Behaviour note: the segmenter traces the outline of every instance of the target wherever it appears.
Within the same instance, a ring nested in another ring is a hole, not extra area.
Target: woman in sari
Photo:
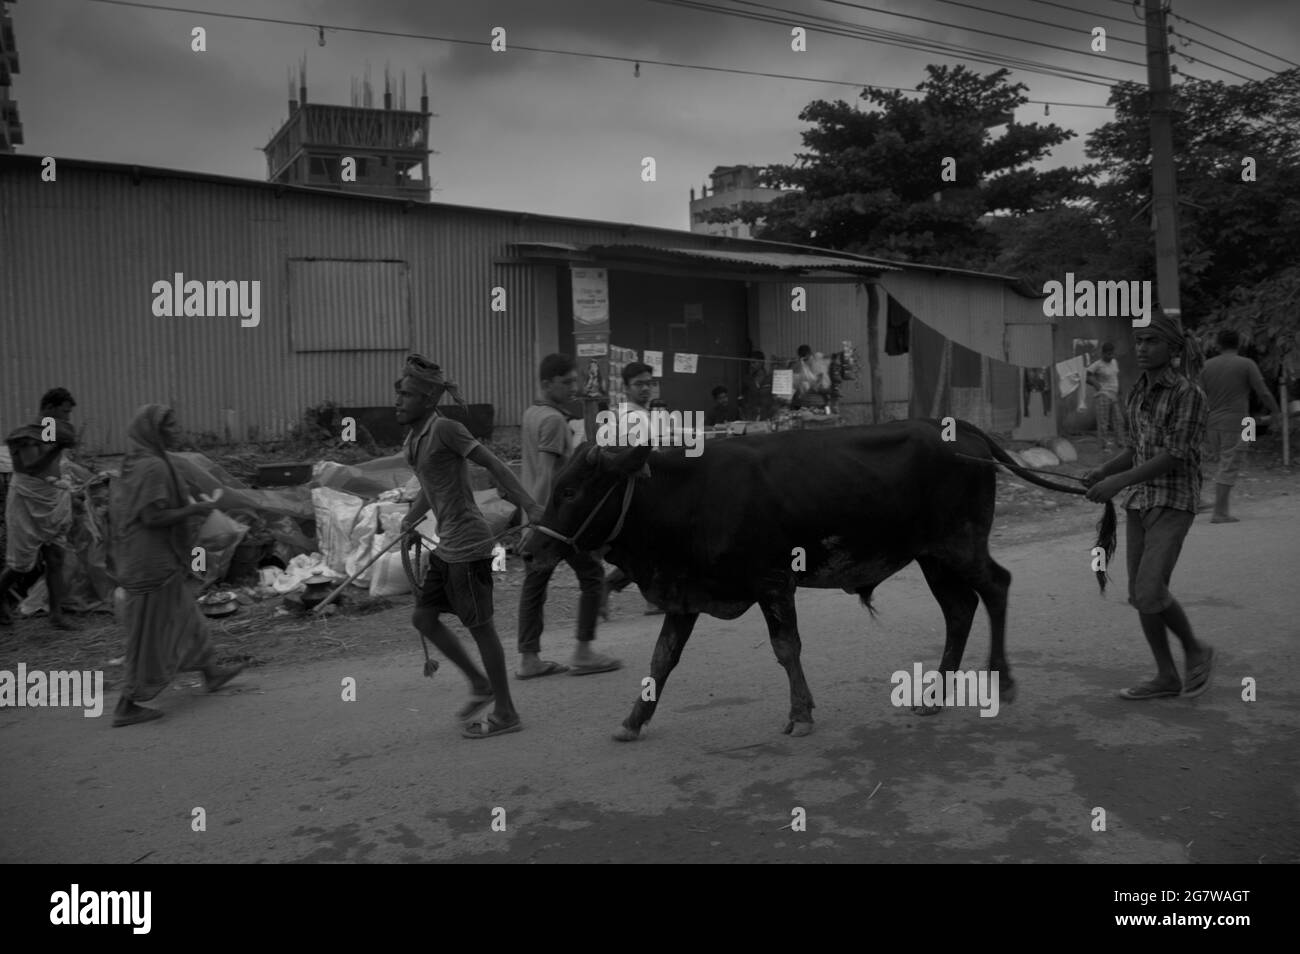
[[[192,501],[167,454],[168,448],[177,446],[180,432],[172,410],[155,404],[141,406],[128,430],[129,447],[120,478],[112,483],[109,520],[112,530],[113,576],[127,594],[122,616],[127,635],[124,684],[114,718],[114,727],[160,719],[164,713],[137,704],[155,698],[174,678],[178,671],[202,671],[207,692],[214,692],[240,672],[243,667],[219,668],[208,636],[207,623],[194,601],[197,587],[188,575],[192,543],[203,517],[216,506],[216,500]]]

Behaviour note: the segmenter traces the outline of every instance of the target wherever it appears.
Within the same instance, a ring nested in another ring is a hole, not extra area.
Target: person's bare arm
[[[147,506],[141,515],[141,523],[149,529],[155,529],[167,527],[180,523],[194,516],[208,513],[217,507],[217,500],[204,500],[173,509],[164,508],[161,504],[155,502]]]
[[[1179,459],[1166,451],[1161,451],[1143,465],[1104,478],[1090,485],[1086,497],[1093,502],[1104,502],[1126,487],[1152,480],[1166,474],[1177,466]],[[1110,461],[1106,467],[1127,455],[1131,464],[1132,452],[1131,450]]]
[[[491,475],[493,479],[504,492],[506,498],[526,514],[530,522],[535,523],[540,522],[545,510],[527,493],[509,468],[493,454],[480,444],[475,447],[467,456],[469,460],[485,468]]]

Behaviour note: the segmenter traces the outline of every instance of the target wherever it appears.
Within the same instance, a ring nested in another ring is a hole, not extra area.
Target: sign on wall
[[[571,268],[574,327],[575,332],[592,333],[599,332],[608,334],[610,314],[607,269],[579,268]]]

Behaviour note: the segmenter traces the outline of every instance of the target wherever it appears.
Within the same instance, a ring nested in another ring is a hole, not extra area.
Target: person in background
[[[1214,657],[1214,648],[1196,639],[1187,616],[1168,588],[1185,538],[1196,515],[1200,473],[1200,446],[1205,434],[1208,408],[1204,392],[1173,367],[1174,358],[1184,355],[1184,337],[1180,324],[1158,308],[1149,325],[1134,329],[1135,355],[1141,374],[1125,400],[1126,446],[1120,454],[1083,476],[1087,499],[1104,503],[1129,486],[1134,488],[1126,500],[1127,524],[1126,549],[1130,603],[1138,612],[1141,626],[1158,668],[1155,679],[1118,693],[1125,700],[1147,700],[1178,695],[1197,696],[1208,688]],[[1180,679],[1167,638],[1170,630],[1181,643],[1185,654],[1186,679]]]
[[[201,584],[190,575],[193,544],[204,517],[217,506],[216,496],[196,503],[182,482],[167,450],[179,444],[180,428],[171,409],[154,403],[139,408],[128,429],[128,449],[120,476],[112,482],[109,511],[111,575],[126,594],[122,614],[127,636],[124,681],[113,722],[116,728],[160,719],[164,712],[138,705],[159,695],[182,670],[203,672],[205,691],[214,693],[245,667],[218,667],[206,620],[195,601]]]
[[[1108,341],[1102,345],[1101,357],[1086,368],[1086,381],[1098,389],[1094,404],[1097,419],[1098,437],[1103,452],[1111,448],[1111,435],[1115,435],[1116,443],[1122,443],[1120,432],[1122,413],[1119,401],[1119,365],[1114,356],[1114,344]]]
[[[634,419],[641,418],[643,433],[650,436],[653,423],[650,413],[653,384],[653,369],[647,364],[640,362],[631,362],[625,366],[622,373],[628,400],[619,406],[617,424],[620,439],[628,434],[630,422]],[[605,580],[599,612],[603,619],[608,619],[608,597],[610,592],[620,592],[632,582],[632,578],[617,567]],[[646,599],[644,615],[656,615],[664,612]],[[657,449],[667,446],[661,433]]]
[[[1255,362],[1238,354],[1239,336],[1235,330],[1225,329],[1218,333],[1219,355],[1207,361],[1201,371],[1199,382],[1209,401],[1209,415],[1206,437],[1206,460],[1218,464],[1214,479],[1215,495],[1211,524],[1239,522],[1229,514],[1229,499],[1241,465],[1249,450],[1249,443],[1240,439],[1244,428],[1243,419],[1249,414],[1249,398],[1252,390],[1260,401],[1275,417],[1280,415],[1280,407],[1265,385],[1258,367]],[[1209,509],[1209,505],[1202,501],[1201,510]]]
[[[757,421],[770,419],[773,409],[772,382],[767,360],[763,351],[751,351],[751,359],[746,377],[743,382],[740,400],[746,419]]]
[[[471,700],[458,712],[458,719],[469,720],[494,702],[496,707],[483,720],[464,726],[463,737],[480,739],[519,731],[523,725],[510,697],[504,651],[493,623],[494,608],[491,563],[494,540],[486,520],[475,502],[468,464],[469,460],[485,468],[510,500],[534,523],[540,520],[544,512],[499,459],[479,443],[462,423],[439,415],[436,407],[445,392],[458,400],[458,389],[445,379],[440,368],[417,353],[409,356],[402,377],[395,385],[397,395],[396,416],[399,423],[411,427],[402,452],[418,478],[421,490],[402,523],[403,534],[413,534],[431,508],[435,512],[439,542],[429,557],[429,567],[417,593],[412,623],[423,638],[434,644],[465,675],[471,686]],[[458,638],[439,618],[443,612],[457,616],[476,642],[486,673],[476,667]]]
[[[37,423],[16,429],[6,437],[14,470],[8,490],[5,513],[7,538],[4,569],[0,574],[0,626],[13,624],[9,609],[9,593],[14,584],[32,583],[38,559],[42,560],[47,583],[51,625],[58,629],[76,631],[81,627],[66,618],[61,607],[64,595],[64,551],[68,544],[67,535],[73,520],[72,494],[62,475],[63,454],[76,445],[76,433],[69,421],[76,402],[65,388],[55,388],[43,395],[40,405],[40,419]],[[53,428],[46,428],[43,423],[47,417],[53,421]]]
[[[739,420],[739,414],[734,406],[730,404],[729,390],[721,384],[713,388],[711,393],[714,403],[712,408],[706,413],[704,421],[706,427],[713,427]]]
[[[603,593],[604,573],[600,562],[592,554],[566,546],[562,559],[573,569],[580,587],[575,651],[571,667],[540,658],[540,640],[544,627],[544,611],[548,586],[556,565],[541,570],[529,561],[520,595],[518,630],[518,649],[521,659],[516,678],[529,679],[565,672],[580,675],[609,672],[622,668],[619,660],[593,652],[597,615]],[[539,399],[524,412],[521,431],[524,488],[543,509],[550,500],[556,477],[572,457],[574,449],[573,433],[563,409],[576,392],[578,375],[573,358],[563,354],[549,354],[542,360],[539,370],[541,389]]]

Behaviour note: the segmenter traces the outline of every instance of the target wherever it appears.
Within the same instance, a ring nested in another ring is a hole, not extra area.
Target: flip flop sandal
[[[1119,691],[1118,696],[1124,700],[1137,701],[1168,697],[1176,697],[1181,694],[1181,690],[1157,688],[1148,683],[1134,688],[1126,688]]]
[[[1182,697],[1196,697],[1203,693],[1209,688],[1213,665],[1215,657],[1213,648],[1210,648],[1207,657],[1203,663],[1189,670]]]
[[[461,721],[469,720],[487,706],[493,702],[495,698],[493,694],[488,694],[480,696],[472,695],[469,700],[457,713],[456,718]]]
[[[546,661],[540,670],[530,673],[516,673],[516,678],[520,680],[527,680],[567,672],[570,667],[553,661]]]
[[[517,719],[514,723],[504,724],[495,721],[490,713],[481,722],[467,724],[462,732],[463,737],[469,739],[480,739],[522,731],[522,721]]]
[[[623,665],[620,660],[609,658],[604,658],[585,665],[574,665],[569,670],[570,676],[578,676],[615,671],[621,669]]]
[[[136,710],[125,715],[115,716],[112,725],[118,727],[140,724],[162,718],[165,714],[160,710],[139,706]]]

